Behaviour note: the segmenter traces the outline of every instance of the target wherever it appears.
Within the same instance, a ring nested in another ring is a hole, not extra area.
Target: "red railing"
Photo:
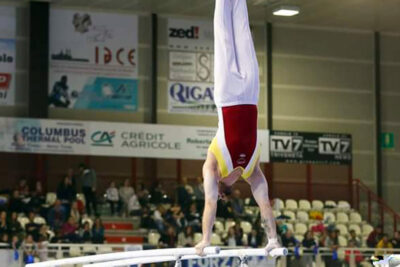
[[[373,225],[381,225],[384,227],[385,231],[391,234],[390,230],[395,231],[400,228],[398,224],[400,221],[400,215],[389,206],[383,199],[378,196],[367,186],[363,182],[358,179],[353,179],[353,202],[354,208],[358,210],[369,223]]]

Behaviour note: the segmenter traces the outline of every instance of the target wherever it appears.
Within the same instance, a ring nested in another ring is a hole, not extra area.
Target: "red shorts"
[[[233,106],[223,107],[218,109],[219,123],[217,134],[209,148],[217,159],[219,167],[222,177],[226,177],[234,170],[238,168],[243,169],[243,178],[248,178],[252,173],[259,156],[259,146],[257,140],[257,115],[258,113],[256,105],[237,105]]]

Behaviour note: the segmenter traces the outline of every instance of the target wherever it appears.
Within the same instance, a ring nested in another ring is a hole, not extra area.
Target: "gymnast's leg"
[[[250,184],[253,195],[260,209],[262,223],[268,238],[268,243],[265,249],[268,253],[273,249],[281,247],[279,243],[277,238],[276,225],[272,209],[270,205],[268,193],[268,185],[266,179],[259,166],[259,164],[257,161],[257,165],[252,174],[246,181]]]

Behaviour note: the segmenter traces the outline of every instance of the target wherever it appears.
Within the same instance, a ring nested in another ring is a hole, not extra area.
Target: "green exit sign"
[[[394,133],[381,133],[381,147],[384,149],[394,149],[395,144],[394,143]]]

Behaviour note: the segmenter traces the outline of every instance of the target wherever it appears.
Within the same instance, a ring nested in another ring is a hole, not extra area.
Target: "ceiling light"
[[[301,9],[297,6],[281,6],[277,8],[276,8],[273,10],[273,14],[277,16],[293,16],[299,14],[300,10]]]

